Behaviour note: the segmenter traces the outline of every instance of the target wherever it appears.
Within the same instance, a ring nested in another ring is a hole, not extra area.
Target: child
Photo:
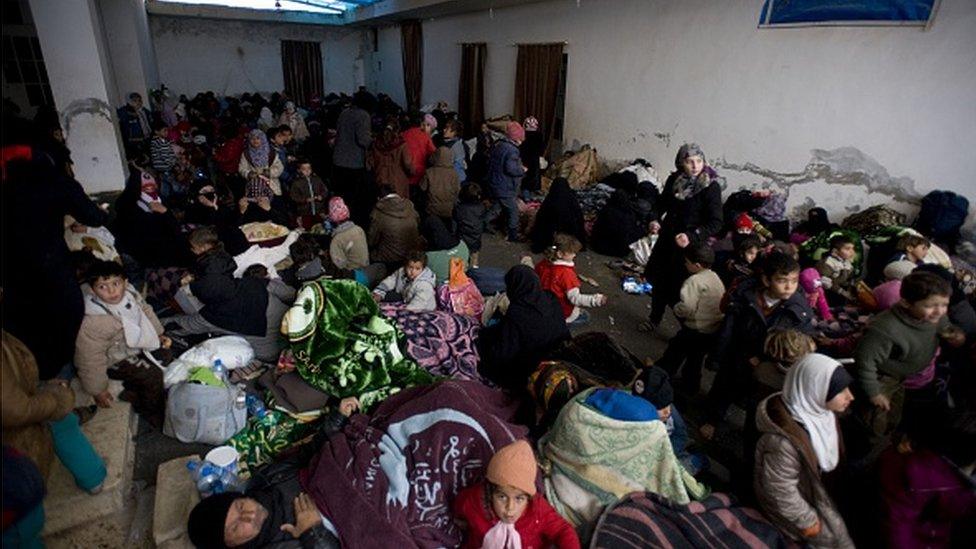
[[[505,139],[495,142],[490,151],[488,170],[488,180],[493,204],[488,214],[489,218],[494,219],[504,211],[507,231],[507,237],[510,242],[519,242],[518,227],[519,216],[516,199],[522,179],[525,174],[525,168],[521,160],[519,148],[525,137],[525,131],[518,122],[510,121],[507,126]]]
[[[420,189],[424,194],[427,215],[441,217],[444,221],[446,226],[450,226],[453,212],[460,188],[460,180],[452,164],[452,151],[446,147],[440,147],[432,154],[432,164],[426,171],[419,185]]]
[[[297,163],[297,176],[291,183],[289,194],[291,199],[295,203],[296,212],[300,219],[307,216],[314,218],[311,223],[320,222],[326,215],[325,201],[328,197],[328,190],[319,176],[313,173],[311,162],[307,159],[300,159]]]
[[[154,134],[150,143],[150,155],[152,168],[156,170],[159,174],[162,182],[160,193],[164,199],[169,199],[170,195],[173,191],[173,186],[174,180],[172,172],[177,162],[177,157],[172,144],[167,138],[168,129],[165,124],[159,122],[153,125],[153,130]]]
[[[684,265],[691,276],[683,283],[680,292],[680,301],[674,306],[674,312],[682,326],[680,330],[670,342],[658,365],[672,374],[676,373],[684,361],[681,378],[684,388],[692,395],[697,394],[700,384],[702,363],[722,322],[723,315],[719,307],[725,288],[718,276],[710,269],[714,259],[714,252],[705,244],[695,244],[684,249]]]
[[[704,455],[691,453],[686,449],[689,439],[686,424],[676,408],[673,404],[674,392],[667,373],[661,368],[657,366],[651,366],[646,368],[634,383],[632,388],[633,394],[650,402],[656,408],[658,418],[666,425],[670,441],[675,455],[689,473],[696,475],[707,467],[708,460]]]
[[[127,281],[125,271],[119,263],[100,260],[92,265],[86,274],[87,284],[82,286],[85,308],[85,315],[76,339],[75,363],[82,388],[102,408],[109,408],[114,398],[108,389],[108,378],[124,380],[124,397],[132,402],[136,410],[154,424],[161,425],[164,397],[161,371],[154,365],[155,359],[144,360],[139,356],[161,348],[168,348],[172,342],[163,333],[163,328],[152,309]]]
[[[899,239],[898,248],[902,252],[893,257],[889,263],[901,260],[906,260],[918,265],[925,264],[932,243],[924,236],[910,233],[905,235]]]
[[[759,364],[767,334],[773,329],[794,329],[810,335],[813,331],[813,313],[804,297],[796,293],[800,268],[795,259],[785,253],[773,252],[763,259],[759,276],[742,282],[730,295],[725,317],[712,355],[718,367],[716,377],[709,395],[711,406],[711,419],[701,427],[701,433],[708,440],[714,435],[714,424],[722,420],[730,404],[736,399],[746,397],[751,393],[748,385],[751,381],[750,369]]]
[[[461,137],[463,133],[463,125],[458,119],[450,119],[445,122],[442,135],[443,137],[443,146],[451,150],[453,161],[453,166],[458,176],[459,183],[466,181],[466,173],[467,165],[465,148]]]
[[[374,299],[378,302],[387,302],[402,301],[407,310],[417,312],[432,311],[436,310],[435,275],[427,266],[427,254],[421,250],[408,253],[403,266],[382,281],[373,291]]]
[[[834,318],[830,310],[822,284],[821,274],[815,268],[807,268],[800,272],[799,282],[806,296],[808,303],[811,308],[815,308],[820,320],[827,322],[832,322]]]
[[[464,549],[527,547],[539,548],[578,549],[580,545],[578,537],[570,524],[558,514],[536,489],[537,463],[531,446],[524,440],[519,440],[500,449],[489,462],[485,480],[461,491],[454,500],[453,509],[459,527],[466,532]]]
[[[329,250],[333,264],[340,270],[353,270],[366,268],[369,264],[369,253],[366,235],[364,230],[350,220],[350,212],[343,199],[337,196],[330,199],[328,212],[329,218],[334,227]]]
[[[242,279],[254,279],[266,286],[268,303],[266,311],[266,332],[263,337],[248,339],[254,351],[255,357],[259,360],[267,362],[276,362],[283,347],[280,335],[280,328],[282,319],[295,299],[296,293],[295,289],[285,284],[280,278],[269,279],[267,267],[260,264],[254,264],[245,269]]]
[[[727,288],[731,288],[744,278],[752,277],[754,273],[752,265],[757,257],[762,244],[758,236],[750,235],[738,241],[735,248],[735,256],[727,261],[723,275],[722,281]]]
[[[840,432],[835,414],[843,413],[854,399],[849,387],[853,379],[839,363],[824,355],[812,353],[802,358],[787,373],[782,392],[774,394],[761,402],[757,412],[757,426],[762,434],[755,449],[754,491],[765,514],[777,527],[791,538],[814,547],[854,548],[846,526],[821,479],[822,474],[835,470],[841,458]]]
[[[554,244],[548,251],[548,257],[537,264],[535,269],[540,279],[542,288],[551,292],[557,297],[563,310],[566,323],[570,325],[581,325],[588,322],[590,316],[580,307],[599,307],[605,305],[607,301],[606,295],[598,294],[587,295],[580,292],[581,282],[575,270],[574,259],[583,246],[575,237],[558,232],[553,238]]]
[[[776,392],[782,390],[786,374],[793,365],[804,356],[817,350],[816,343],[812,337],[799,331],[791,329],[771,331],[765,340],[763,352],[763,359],[752,371],[752,376],[755,383],[754,387],[757,396],[756,403]]]
[[[863,403],[857,406],[855,417],[865,436],[855,438],[860,442],[867,442],[867,446],[852,446],[851,455],[862,459],[860,465],[870,465],[884,448],[891,434],[900,422],[905,395],[904,380],[929,366],[938,348],[942,334],[948,334],[951,326],[946,315],[952,290],[950,284],[937,275],[927,272],[914,272],[903,279],[900,292],[901,301],[890,309],[877,315],[869,325],[855,351],[857,384]],[[961,346],[964,338],[954,334],[945,338],[954,346]]]
[[[456,224],[456,233],[466,244],[470,253],[470,265],[472,269],[478,269],[478,260],[480,249],[482,245],[482,236],[485,226],[486,209],[482,201],[481,188],[477,183],[469,183],[459,192],[459,202],[455,207],[453,217]]]
[[[828,254],[819,261],[816,268],[821,275],[821,283],[832,303],[836,303],[842,305],[855,299],[856,295],[853,287],[856,282],[854,278],[852,261],[856,254],[855,246],[851,238],[843,234],[839,234],[830,239],[829,244],[831,249]]]

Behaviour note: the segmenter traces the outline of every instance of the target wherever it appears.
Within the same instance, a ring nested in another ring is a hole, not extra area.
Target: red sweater
[[[535,268],[536,272],[540,279],[542,289],[552,292],[557,297],[563,312],[564,318],[568,318],[574,310],[574,306],[569,300],[567,294],[570,290],[581,287],[581,282],[576,273],[573,265],[552,261],[545,259],[538,263]]]
[[[429,135],[418,127],[413,127],[402,133],[410,160],[413,165],[413,174],[408,179],[409,185],[414,185],[418,184],[425,174],[428,162],[428,157],[436,150]]]
[[[520,536],[523,549],[546,549],[553,547],[560,549],[580,549],[580,543],[575,531],[569,523],[555,511],[552,507],[540,494],[531,500],[524,513],[514,525]],[[468,526],[466,539],[462,546],[466,549],[479,549],[482,545],[484,536],[498,521],[485,498],[486,483],[482,482],[461,491],[454,500],[453,507],[454,515],[466,522]]]

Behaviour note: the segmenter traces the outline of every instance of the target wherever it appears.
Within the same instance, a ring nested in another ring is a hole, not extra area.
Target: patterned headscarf
[[[247,148],[245,153],[251,165],[257,168],[261,168],[268,167],[270,156],[270,146],[266,134],[258,128],[250,131],[248,135]],[[256,148],[252,146],[251,141],[255,136],[261,140],[261,144]]]
[[[530,116],[524,119],[523,126],[526,131],[539,131],[539,123],[538,119],[533,116]]]

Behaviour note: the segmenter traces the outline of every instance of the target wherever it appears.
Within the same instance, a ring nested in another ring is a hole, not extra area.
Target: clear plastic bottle
[[[225,386],[228,384],[228,376],[226,367],[223,364],[222,360],[218,358],[214,362],[212,369],[215,376],[223,382]]]
[[[267,415],[267,411],[264,402],[256,396],[252,394],[247,394],[246,399],[246,404],[248,412],[251,416],[261,419]]]

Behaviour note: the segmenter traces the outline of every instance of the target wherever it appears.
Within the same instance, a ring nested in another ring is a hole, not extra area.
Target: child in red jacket
[[[485,481],[465,489],[458,494],[453,504],[454,513],[459,526],[466,531],[464,549],[544,549],[552,547],[559,549],[580,549],[580,544],[576,533],[570,524],[554,510],[542,496],[536,494],[537,463],[531,447],[525,440],[519,440],[500,449],[492,458],[488,467]]]
[[[561,233],[556,233],[553,238],[554,244],[547,253],[548,257],[537,264],[535,270],[540,279],[542,288],[555,294],[561,305],[567,324],[574,325],[585,324],[589,319],[589,315],[580,307],[598,307],[606,304],[607,298],[602,294],[582,294],[580,290],[581,282],[575,270],[574,258],[582,248],[581,243],[573,236]]]

